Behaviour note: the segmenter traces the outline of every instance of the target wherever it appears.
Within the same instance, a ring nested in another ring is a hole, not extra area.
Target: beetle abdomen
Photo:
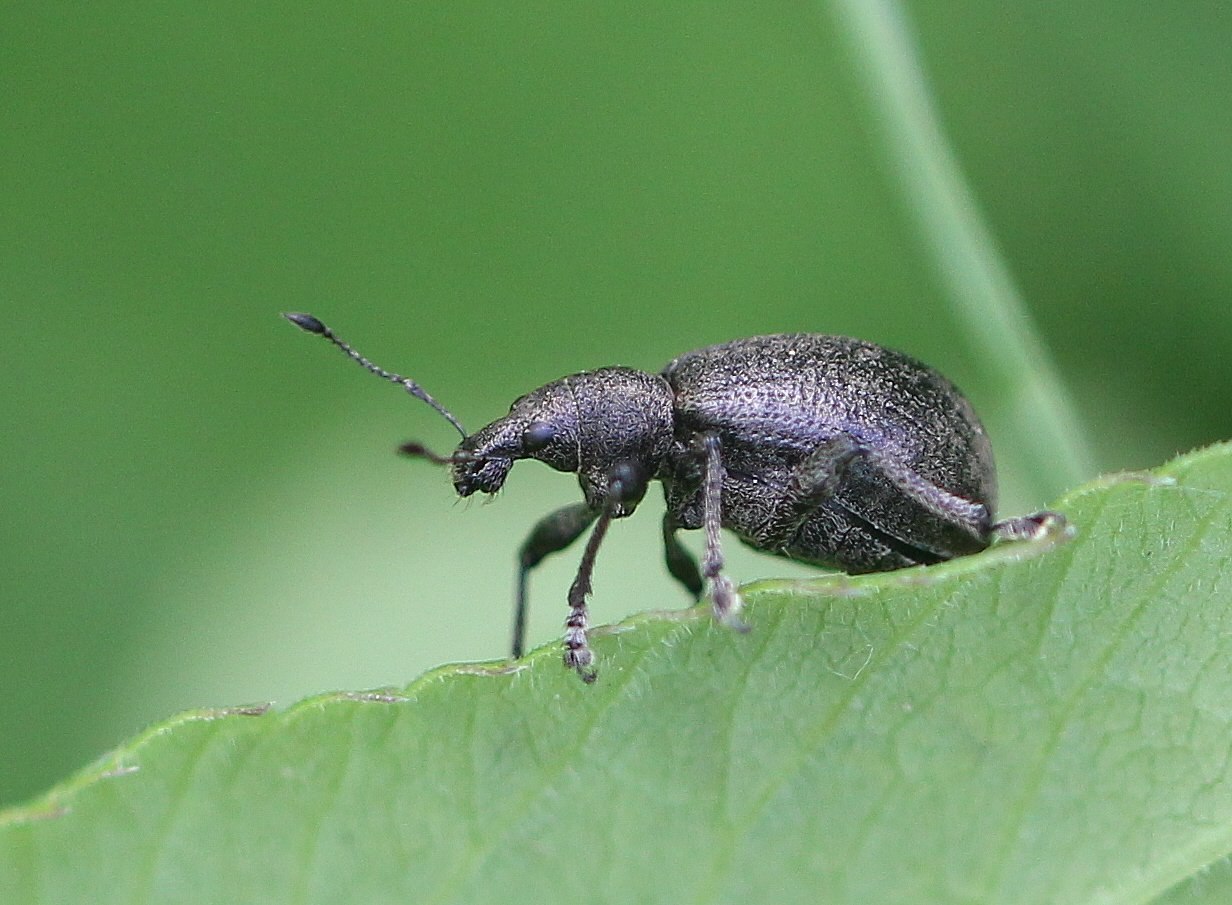
[[[674,360],[662,371],[675,393],[676,435],[681,442],[696,433],[718,433],[728,476],[723,509],[727,526],[756,547],[853,571],[873,571],[948,558],[985,547],[988,538],[970,534],[925,511],[865,462],[853,464],[834,497],[790,538],[764,535],[764,507],[754,502],[785,491],[794,468],[812,451],[838,434],[848,434],[861,445],[910,470],[949,493],[992,510],[995,503],[995,471],[988,437],[970,404],[950,381],[929,367],[900,352],[852,338],[818,334],[781,334],[744,339],[696,350]],[[759,487],[743,487],[748,480],[757,480]]]

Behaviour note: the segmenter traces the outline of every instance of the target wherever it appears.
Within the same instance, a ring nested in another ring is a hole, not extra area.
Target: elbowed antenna
[[[369,360],[356,351],[353,347],[338,337],[321,321],[312,315],[304,313],[282,313],[285,318],[306,332],[321,336],[337,347],[353,360],[371,373],[402,386],[414,397],[428,404],[450,422],[459,432],[464,440],[469,435],[455,416],[414,381],[409,378],[387,371]]]
[[[450,466],[462,463],[471,463],[483,461],[484,458],[465,450],[458,450],[448,455],[443,455],[433,452],[417,441],[412,441],[402,444],[397,448],[398,452],[409,457],[425,459],[437,465],[446,465]]]

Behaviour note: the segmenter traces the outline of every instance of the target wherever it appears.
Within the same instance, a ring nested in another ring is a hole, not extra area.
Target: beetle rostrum
[[[546,556],[566,548],[593,525],[568,599],[563,661],[589,683],[596,675],[588,639],[587,602],[596,555],[612,521],[632,514],[655,479],[663,485],[666,507],[662,527],[667,570],[696,599],[708,591],[716,619],[740,629],[740,597],[723,568],[722,527],[755,549],[857,575],[938,562],[982,550],[994,541],[1038,538],[1064,527],[1064,516],[1049,511],[993,522],[997,481],[990,442],[970,403],[946,377],[903,353],[849,337],[802,333],[752,337],[699,349],[671,361],[659,375],[619,366],[564,376],[515,400],[508,414],[469,435],[457,418],[412,380],[374,365],[310,314],[285,314],[298,327],[325,338],[366,369],[401,386],[445,417],[463,437],[453,454],[439,456],[417,442],[402,445],[401,452],[449,466],[455,490],[461,497],[499,492],[516,460],[535,459],[578,478],[584,500],[550,513],[534,526],[519,552],[512,650],[514,659],[523,655],[528,575]],[[705,537],[701,566],[678,538],[678,531],[701,528]]]

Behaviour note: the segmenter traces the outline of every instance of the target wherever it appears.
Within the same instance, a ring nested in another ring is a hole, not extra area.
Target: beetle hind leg
[[[799,463],[793,473],[788,494],[774,517],[779,523],[773,526],[780,531],[799,526],[815,508],[835,495],[848,468],[858,459],[862,459],[874,468],[900,492],[949,524],[959,527],[976,539],[986,544],[990,529],[988,508],[983,505],[955,495],[933,483],[899,461],[864,444],[848,433],[838,433],[821,444]]]
[[[1064,514],[1046,510],[1024,516],[1003,520],[994,524],[991,529],[993,537],[1000,540],[1038,540],[1066,530],[1068,525]]]

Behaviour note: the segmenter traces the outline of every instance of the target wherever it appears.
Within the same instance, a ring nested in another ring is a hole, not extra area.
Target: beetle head
[[[514,462],[523,459],[537,459],[560,471],[572,472],[578,469],[578,413],[567,384],[568,378],[563,378],[522,396],[513,403],[508,414],[463,440],[451,458],[453,482],[458,495],[465,497],[477,492],[495,493],[502,487]]]
[[[628,368],[605,368],[561,378],[515,400],[507,415],[469,436],[456,417],[412,379],[389,371],[367,359],[315,317],[304,313],[288,313],[284,317],[306,332],[323,337],[367,371],[403,387],[410,394],[433,408],[456,428],[464,439],[451,455],[440,456],[415,441],[401,446],[402,453],[450,466],[455,490],[463,498],[478,492],[493,494],[501,489],[515,460],[534,458],[559,471],[577,473],[587,504],[596,510],[610,505],[615,516],[631,513],[644,493],[648,482],[659,474],[671,443],[673,426],[673,393],[665,378]]]
[[[644,494],[647,482],[658,474],[672,439],[672,393],[663,378],[627,368],[606,368],[563,377],[515,400],[508,414],[463,440],[451,458],[455,490],[463,497],[478,491],[492,493],[501,488],[514,461],[534,458],[559,471],[576,473],[587,504],[601,509],[615,489],[614,515],[630,514]]]

